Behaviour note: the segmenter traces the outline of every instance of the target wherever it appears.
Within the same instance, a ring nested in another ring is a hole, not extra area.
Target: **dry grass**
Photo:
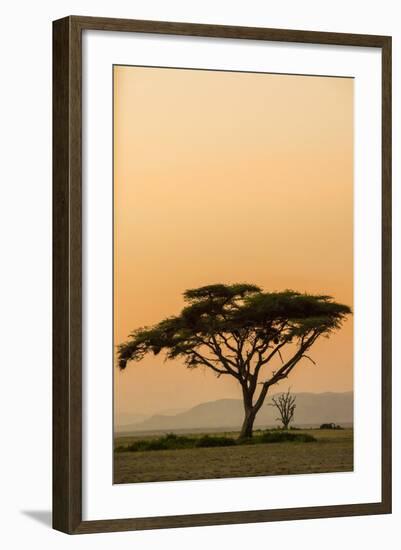
[[[316,430],[303,430],[299,433],[310,433],[316,438],[316,442],[301,443],[293,442],[238,446],[137,452],[120,452],[114,454],[114,483],[126,483],[240,477],[353,471],[353,430]],[[143,437],[121,437],[116,439],[115,446],[127,445]],[[232,432],[227,432],[226,436],[237,436]]]

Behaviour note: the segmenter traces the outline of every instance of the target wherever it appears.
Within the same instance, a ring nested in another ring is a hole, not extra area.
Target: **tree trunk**
[[[254,405],[253,402],[253,398],[254,390],[250,390],[245,383],[242,387],[243,399],[244,408],[245,414],[244,420],[240,432],[239,439],[250,438],[253,436],[253,427],[256,415],[260,409],[263,404],[268,390],[268,386],[263,386],[262,390]]]
[[[246,410],[244,419],[239,437],[239,439],[250,438],[252,437],[253,433],[253,426],[256,414],[256,412],[251,408],[247,410]]]

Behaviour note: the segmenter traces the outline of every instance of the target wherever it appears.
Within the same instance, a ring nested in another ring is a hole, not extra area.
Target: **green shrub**
[[[138,440],[127,446],[120,446],[115,449],[116,452],[135,452],[146,451],[169,450],[201,447],[214,447],[235,445],[236,441],[232,438],[224,437],[214,437],[206,435],[199,438],[183,436],[179,436],[173,433],[170,433],[156,439]]]
[[[148,451],[171,450],[196,448],[219,447],[224,447],[238,445],[243,445],[267,443],[275,443],[291,441],[298,442],[306,442],[317,441],[312,435],[301,433],[292,433],[280,430],[270,430],[268,431],[260,432],[252,438],[237,440],[230,437],[205,435],[198,438],[194,437],[180,436],[170,433],[158,438],[152,439],[138,440],[126,446],[119,446],[115,448],[115,452],[135,452]]]
[[[174,434],[166,434],[168,435],[156,439],[140,440],[136,441],[129,445],[124,447],[117,447],[116,452],[128,451],[132,452],[164,450],[171,449],[188,448],[192,446],[192,439],[184,436],[178,436]]]
[[[174,440],[175,441],[180,437],[176,435],[177,434],[170,432],[172,433],[168,433],[163,437],[167,440],[172,441]]]
[[[223,447],[237,445],[236,441],[232,438],[226,437],[222,437],[205,435],[196,440],[195,447]]]

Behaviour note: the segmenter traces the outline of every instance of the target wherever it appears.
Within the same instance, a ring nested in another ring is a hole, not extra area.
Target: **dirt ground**
[[[128,483],[162,481],[242,477],[334,472],[345,472],[353,470],[353,429],[335,430],[325,430],[313,429],[300,432],[312,434],[318,441],[306,443],[292,442],[205,448],[134,452],[114,452],[114,483]],[[116,439],[115,446],[129,444],[140,437],[122,437]],[[236,435],[231,432],[225,435]]]

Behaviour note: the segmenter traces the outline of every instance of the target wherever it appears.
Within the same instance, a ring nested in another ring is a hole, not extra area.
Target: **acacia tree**
[[[230,376],[236,379],[241,387],[244,407],[244,419],[239,438],[252,437],[254,420],[264,402],[270,387],[287,377],[297,364],[304,358],[311,359],[306,353],[321,335],[327,336],[340,327],[344,319],[351,311],[348,306],[334,302],[330,296],[304,294],[289,290],[281,292],[263,292],[258,286],[249,284],[215,284],[185,291],[184,296],[186,306],[179,315],[170,317],[151,327],[139,328],[132,333],[127,341],[118,347],[118,365],[120,369],[125,369],[129,361],[141,361],[148,352],[157,355],[164,350],[167,360],[182,358],[187,368],[206,367],[219,376]]]
[[[285,430],[287,430],[294,416],[296,405],[296,397],[290,394],[290,389],[288,389],[287,393],[284,393],[277,396],[273,396],[270,405],[275,407],[279,410],[280,418],[275,419],[282,422],[283,428]]]

